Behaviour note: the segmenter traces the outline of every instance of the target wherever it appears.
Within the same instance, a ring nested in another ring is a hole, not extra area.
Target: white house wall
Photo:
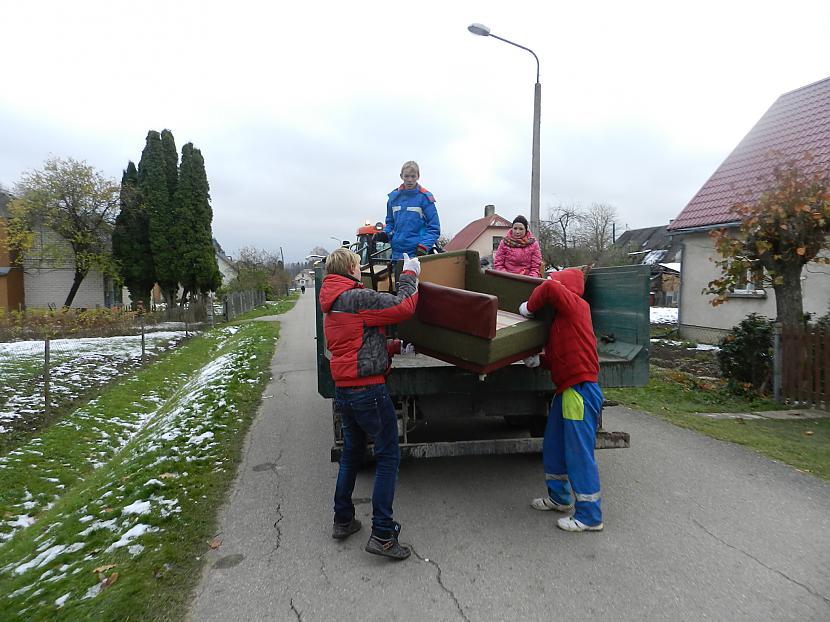
[[[720,274],[713,260],[720,257],[715,250],[713,242],[706,233],[687,234],[683,238],[683,257],[681,277],[681,290],[679,315],[680,333],[683,338],[706,343],[716,343],[732,328],[753,312],[770,318],[776,318],[775,294],[771,288],[766,288],[764,297],[731,297],[726,303],[713,307],[710,302],[715,296],[702,294],[702,290]],[[806,265],[802,273],[802,284],[804,311],[819,316],[826,314],[830,308],[830,267],[813,263]]]
[[[67,247],[67,258],[72,256],[68,243],[51,230],[45,229],[36,233],[33,247],[24,262],[24,281],[25,303],[27,308],[61,307],[70,291],[74,277],[74,269],[66,266],[72,263],[70,258],[62,266],[53,266],[39,259],[39,250],[46,244],[58,244]],[[97,308],[105,305],[104,275],[100,271],[91,270],[82,282],[71,306],[75,308]]]
[[[25,302],[27,308],[61,307],[70,291],[74,277],[74,271],[70,269],[49,269],[43,270],[24,268],[24,280]],[[105,303],[104,292],[104,275],[97,271],[90,271],[81,284],[71,306],[75,308],[92,308],[103,307]]]

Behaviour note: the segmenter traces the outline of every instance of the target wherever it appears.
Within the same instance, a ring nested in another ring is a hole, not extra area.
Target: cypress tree
[[[176,216],[171,208],[164,154],[161,138],[157,131],[150,130],[147,135],[146,142],[138,168],[138,177],[139,187],[149,218],[150,243],[158,282],[169,306],[175,304],[179,281],[179,277],[177,268],[179,259],[179,246],[176,233]]]
[[[176,197],[181,209],[180,220],[184,245],[182,253],[183,284],[187,290],[193,293],[205,293],[216,290],[221,284],[221,278],[216,259],[211,229],[212,217],[208,182],[203,157],[198,149],[194,148],[191,142],[182,147],[182,156],[179,174],[179,184]]]
[[[112,238],[113,254],[118,263],[119,272],[123,282],[130,292],[130,296],[134,304],[142,303],[145,309],[149,310],[150,302],[150,292],[156,281],[155,270],[150,243],[149,220],[146,208],[141,199],[138,181],[138,172],[133,162],[129,160],[127,168],[123,171],[120,194],[120,213],[116,219]]]

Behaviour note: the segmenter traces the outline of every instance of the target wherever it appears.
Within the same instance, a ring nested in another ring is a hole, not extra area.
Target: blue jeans
[[[595,526],[603,522],[601,507],[599,474],[594,455],[598,422],[603,402],[603,396],[599,386],[592,382],[583,382],[566,389],[563,393],[555,395],[549,412],[543,443],[543,462],[548,493],[555,502],[567,505],[575,502],[574,518],[587,525]]]
[[[373,508],[372,533],[382,538],[392,537],[394,527],[392,507],[400,458],[397,419],[394,407],[385,384],[357,388],[337,387],[335,391],[335,408],[340,417],[344,443],[339,468],[334,499],[335,523],[349,523],[355,514],[352,498],[358,468],[362,462],[365,452],[368,436],[374,440],[374,453],[376,460],[374,487],[372,498]]]

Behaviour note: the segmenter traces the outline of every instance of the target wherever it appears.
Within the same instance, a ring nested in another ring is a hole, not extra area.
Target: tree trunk
[[[66,299],[63,306],[67,308],[70,307],[76,295],[81,283],[84,279],[88,271],[80,271],[76,269],[74,276],[73,283]]]
[[[797,328],[803,326],[804,321],[801,279],[801,265],[784,271],[782,284],[774,286],[776,301],[777,320],[784,326]]]

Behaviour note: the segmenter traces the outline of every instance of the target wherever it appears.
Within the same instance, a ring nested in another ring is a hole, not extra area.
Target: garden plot
[[[141,335],[103,338],[60,339],[50,340],[50,408],[55,409],[72,403],[93,389],[105,385],[124,373],[141,365]],[[45,412],[43,367],[44,363],[44,341],[39,341],[0,343],[0,435],[19,428],[35,429]],[[145,334],[146,355],[151,358],[177,345],[185,336],[185,331],[165,331]]]
[[[245,425],[237,404],[256,401],[269,375],[269,352],[274,346],[263,324],[214,330],[202,338],[202,359],[208,361],[186,375],[167,358],[154,368],[169,363],[167,382],[176,386],[168,395],[154,395],[117,416],[108,415],[103,399],[71,414],[47,433],[56,436],[75,432],[87,447],[55,455],[43,449],[52,439],[35,439],[3,458],[0,467],[21,473],[21,481],[7,503],[3,528],[6,542],[0,545],[0,609],[14,619],[28,620],[50,614],[61,619],[81,619],[91,599],[115,599],[112,583],[134,580],[159,582],[153,572],[162,572],[185,548],[180,541],[192,521],[202,527],[204,507],[215,483],[233,463],[233,446]],[[178,350],[170,358],[184,358],[189,347]],[[142,370],[137,376],[151,374],[150,368]]]

